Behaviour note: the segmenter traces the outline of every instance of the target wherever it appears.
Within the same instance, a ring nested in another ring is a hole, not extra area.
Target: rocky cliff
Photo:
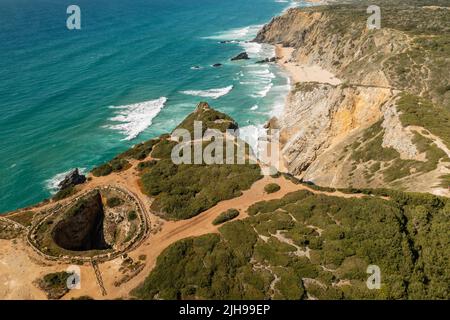
[[[284,114],[279,120],[282,130],[281,139],[286,166],[291,173],[322,186],[341,187],[391,187],[415,191],[422,191],[448,195],[448,174],[450,170],[450,73],[441,70],[450,70],[450,9],[413,6],[406,1],[396,4],[382,3],[382,29],[370,31],[367,27],[367,5],[361,4],[332,5],[290,10],[280,17],[275,18],[260,31],[255,40],[293,48],[292,55],[281,62],[305,66],[316,65],[332,73],[343,82],[339,85],[317,82],[296,83],[290,93]]]

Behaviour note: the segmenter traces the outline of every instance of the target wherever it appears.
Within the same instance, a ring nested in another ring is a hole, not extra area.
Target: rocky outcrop
[[[262,60],[260,60],[256,62],[257,64],[272,63],[277,61],[277,58],[275,57],[271,57],[273,58],[266,58]]]
[[[85,183],[86,182],[86,178],[85,176],[80,174],[78,168],[76,168],[67,175],[64,179],[64,180],[59,183],[58,187],[62,190],[67,189],[76,185]]]
[[[282,128],[280,140],[289,171],[296,175],[308,175],[308,168],[318,157],[328,149],[344,140],[353,132],[368,127],[380,119],[384,102],[390,97],[390,90],[373,88],[333,86],[329,84],[309,83],[298,87],[290,94],[286,108],[280,123]]]
[[[51,233],[54,242],[63,249],[74,251],[101,250],[109,248],[109,245],[104,241],[103,227],[104,213],[101,195],[98,191],[82,199],[66,212],[61,220],[56,224]]]
[[[197,106],[194,112],[190,114],[178,125],[176,129],[185,129],[193,133],[195,126],[195,122],[201,122],[203,133],[208,129],[214,129],[218,130],[222,132],[226,132],[226,130],[234,130],[238,129],[238,125],[236,121],[229,116],[225,114],[211,108],[207,102],[200,102]]]
[[[231,61],[243,60],[247,60],[250,59],[247,53],[248,52],[242,52],[235,56],[236,57],[231,58]]]

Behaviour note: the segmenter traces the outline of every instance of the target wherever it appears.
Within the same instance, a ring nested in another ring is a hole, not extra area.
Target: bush
[[[225,212],[221,213],[212,223],[214,225],[218,225],[231,220],[238,216],[239,215],[239,211],[235,209],[230,209]]]
[[[151,168],[158,162],[155,160],[149,160],[151,161],[140,162],[137,166],[138,171],[145,171],[143,170]]]
[[[52,199],[56,201],[58,201],[64,199],[73,195],[77,192],[77,190],[74,186],[70,186],[70,187],[63,189],[59,191],[54,195]]]
[[[111,165],[110,167],[109,163],[107,163],[96,167],[92,170],[92,174],[97,177],[110,175],[109,174],[113,172]]]
[[[117,197],[111,197],[113,198],[108,198],[107,201],[107,206],[112,208],[115,207],[119,206],[123,204],[123,200]]]
[[[274,193],[280,190],[281,189],[279,185],[275,183],[271,183],[267,185],[264,188],[265,192],[269,194]]]
[[[11,220],[15,221],[21,224],[26,227],[27,227],[31,226],[35,213],[32,211],[24,211],[13,215],[7,216],[6,217]]]
[[[153,139],[151,140],[137,144],[130,149],[124,152],[117,157],[120,158],[124,159],[128,158],[132,158],[138,160],[142,160],[146,158],[150,153],[152,151],[153,147],[159,140],[157,139]]]
[[[109,162],[94,168],[91,172],[94,176],[98,177],[102,176],[106,176],[112,173],[113,172],[119,172],[127,169],[131,166],[128,161],[122,158],[118,157],[116,157]]]
[[[67,282],[68,278],[73,274],[65,272],[56,272],[54,273],[46,274],[43,278],[39,279],[37,283],[40,289],[44,291],[47,295],[48,299],[59,299],[66,294],[69,290],[67,287]]]
[[[129,212],[127,217],[129,221],[133,221],[137,219],[137,213],[135,211],[131,211]]]

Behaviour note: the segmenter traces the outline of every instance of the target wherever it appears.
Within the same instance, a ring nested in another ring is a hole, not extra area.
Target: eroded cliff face
[[[281,133],[281,140],[289,171],[295,175],[308,174],[308,168],[315,161],[328,149],[348,139],[352,134],[377,122],[382,115],[382,106],[392,95],[392,90],[374,88],[333,86],[329,84],[313,83],[298,85],[288,98],[288,105],[280,122],[282,128]],[[305,89],[306,85],[310,88]]]
[[[400,95],[405,91],[428,95],[432,91],[423,80],[411,82],[405,81],[399,85],[399,74],[392,71],[392,63],[410,49],[413,41],[409,34],[395,29],[368,30],[366,26],[367,16],[358,11],[353,15],[322,7],[305,9],[292,9],[283,15],[274,19],[260,31],[255,40],[295,48],[288,62],[303,65],[318,65],[334,74],[342,81],[342,85],[312,82],[296,84],[290,93],[285,111],[280,120],[282,151],[287,169],[290,173],[322,186],[346,188],[351,187],[394,187],[413,191],[430,192],[448,195],[448,188],[441,185],[441,177],[449,172],[450,160],[445,155],[448,151],[448,145],[442,144],[439,153],[442,157],[433,166],[427,165],[435,150],[426,150],[424,144],[436,145],[434,138],[402,124],[397,104]]]

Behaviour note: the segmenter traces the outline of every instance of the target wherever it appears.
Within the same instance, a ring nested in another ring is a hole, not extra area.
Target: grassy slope
[[[220,235],[209,235],[177,242],[164,251],[158,259],[156,267],[141,286],[133,292],[138,298],[188,299],[193,298],[218,299],[305,299],[308,294],[320,299],[449,299],[450,274],[441,271],[450,269],[450,223],[448,219],[450,212],[450,201],[429,195],[392,193],[390,201],[373,198],[349,199],[314,195],[304,190],[288,195],[280,200],[258,203],[249,209],[251,217],[241,221],[229,222],[220,228]],[[368,290],[365,284],[367,278],[366,269],[369,264],[379,265],[382,275],[382,290]],[[296,246],[301,250],[310,249],[309,257],[294,254],[297,250]],[[276,236],[277,232],[285,237],[281,242]],[[350,285],[336,286],[341,281]],[[260,236],[268,237],[265,242]],[[276,277],[279,281],[273,282]]]

